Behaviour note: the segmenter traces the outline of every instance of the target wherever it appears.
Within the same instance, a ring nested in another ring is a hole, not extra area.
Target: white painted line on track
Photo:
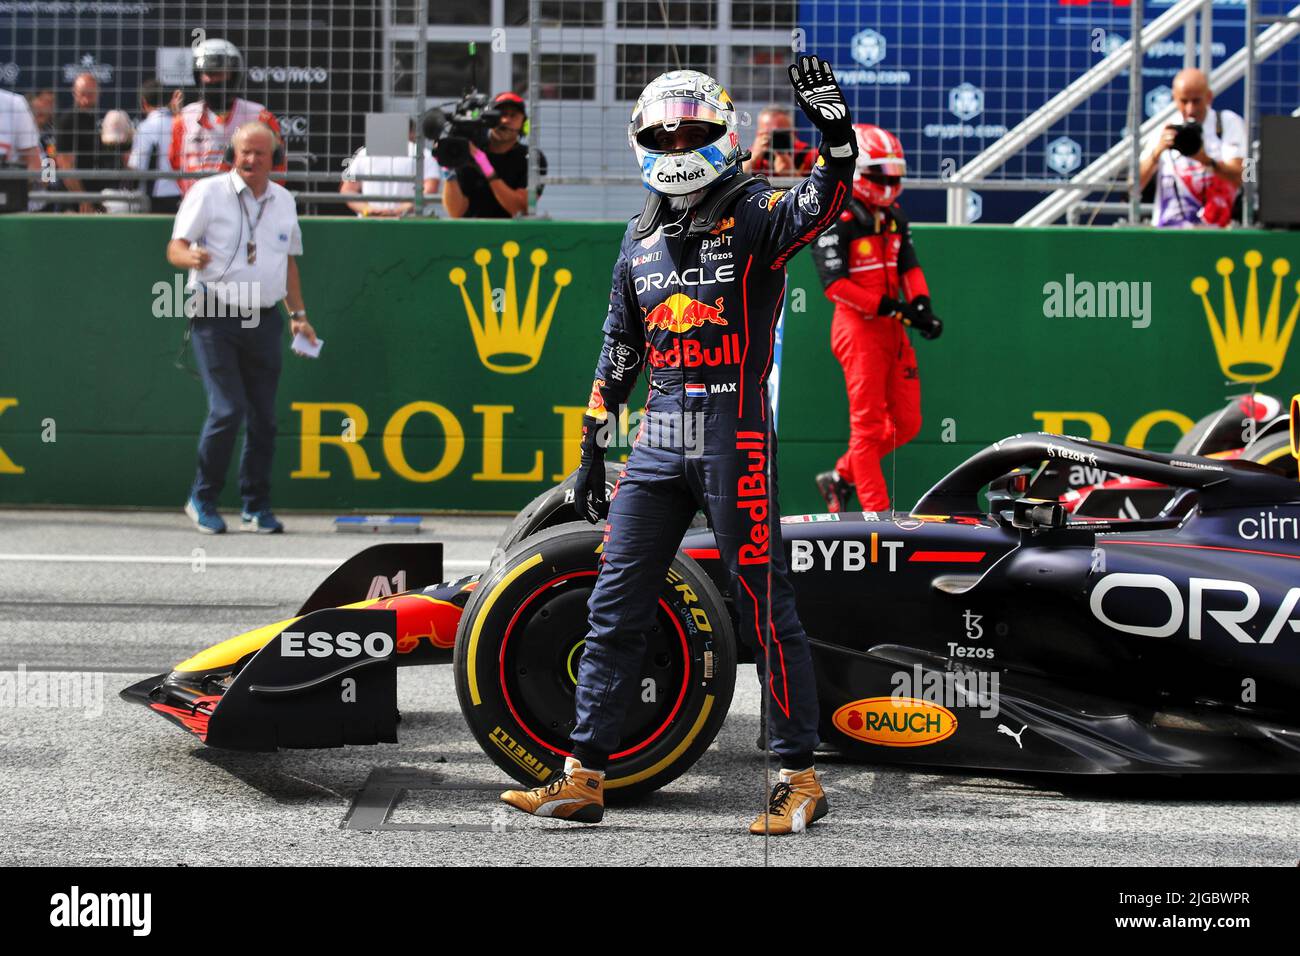
[[[338,567],[351,556],[344,556],[336,559],[318,558],[227,557],[209,556],[199,557],[167,555],[0,553],[0,562],[29,563],[84,563],[190,565],[197,561],[210,566],[269,566]],[[486,569],[487,561],[444,561],[444,571],[472,572]]]

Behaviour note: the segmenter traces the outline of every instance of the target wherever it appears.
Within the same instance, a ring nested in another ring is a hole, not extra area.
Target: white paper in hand
[[[317,338],[315,346],[301,333],[296,333],[291,344],[291,349],[296,353],[303,356],[311,358],[317,358],[324,344],[323,339]]]

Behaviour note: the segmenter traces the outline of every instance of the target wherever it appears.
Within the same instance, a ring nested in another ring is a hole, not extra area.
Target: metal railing
[[[960,184],[989,188],[988,176],[1125,70],[1129,70],[1129,128],[1140,117],[1142,52],[1182,26],[1193,29],[1196,16],[1211,10],[1213,0],[1180,0],[1144,28],[1140,27],[1144,13],[1142,0],[1132,0],[1132,37],[955,173],[951,180]],[[964,190],[949,193],[947,221],[954,224],[964,223],[967,204]],[[1204,22],[1201,37],[1201,57],[1203,64],[1209,61],[1212,40],[1208,22]],[[1183,55],[1190,57],[1190,46]],[[1136,181],[1136,158],[1133,176]],[[1027,189],[1030,181],[1022,181]]]
[[[226,174],[220,171],[183,172],[167,170],[137,170],[126,168],[122,170],[89,169],[83,170],[59,170],[58,179],[92,182],[132,182],[138,185],[111,192],[30,189],[28,197],[31,202],[58,205],[75,205],[108,201],[129,204],[134,212],[149,212],[148,183],[163,180],[195,180]],[[414,214],[418,216],[431,214],[429,207],[441,204],[441,194],[417,191],[410,198],[381,193],[366,193],[364,189],[359,193],[351,193],[290,190],[296,202],[326,205],[344,205],[351,202],[384,202],[389,203],[412,202],[415,206]],[[340,174],[305,171],[288,171],[272,176],[277,181],[323,184],[337,184],[342,180]],[[44,171],[0,167],[0,181],[25,179],[30,182],[48,184],[51,178]],[[391,182],[410,183],[411,177],[404,175],[368,174],[358,178],[364,182]]]
[[[1067,210],[1066,219],[1068,225],[1075,226],[1085,214],[1100,214],[1126,217],[1123,221],[1131,225],[1140,224],[1143,215],[1152,213],[1155,205],[1148,203],[1139,203],[1138,210],[1134,210],[1130,202],[1100,201],[1082,201],[1073,205]]]
[[[1133,137],[1125,136],[1103,156],[1078,173],[1069,186],[1040,203],[1016,220],[1017,225],[1049,225],[1064,215],[1070,206],[1086,198],[1096,187],[1092,184],[1098,181],[1114,180],[1135,151]],[[1283,16],[1267,18],[1271,25],[1257,36],[1248,31],[1248,42],[1208,75],[1211,89],[1221,90],[1248,76],[1258,62],[1272,56],[1291,40],[1300,35],[1300,4]],[[1171,104],[1153,114],[1140,128],[1138,142],[1150,142],[1177,113],[1177,108]],[[1243,208],[1249,210],[1254,190],[1249,188],[1243,199]],[[1247,117],[1248,143],[1253,143],[1251,118]],[[1251,213],[1246,211],[1245,224],[1251,223]],[[1243,186],[1254,186],[1248,179]],[[1254,0],[1247,0],[1248,7]]]

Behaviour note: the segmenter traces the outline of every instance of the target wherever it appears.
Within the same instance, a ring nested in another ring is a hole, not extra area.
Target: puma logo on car
[[[1019,732],[1014,732],[1005,724],[1000,723],[997,728],[997,732],[1012,737],[1016,742],[1019,748],[1023,750],[1023,745],[1021,740],[1021,736],[1027,728],[1027,724],[1023,726]]]

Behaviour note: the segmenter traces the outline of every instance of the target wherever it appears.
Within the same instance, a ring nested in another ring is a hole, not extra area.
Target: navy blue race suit
[[[770,717],[770,746],[786,763],[807,767],[818,739],[818,705],[808,639],[800,623],[780,541],[775,434],[772,428],[767,387],[788,259],[834,222],[850,194],[854,156],[836,160],[824,149],[810,176],[792,189],[774,188],[761,179],[751,180],[710,233],[691,237],[672,214],[643,241],[633,238],[635,219],[624,235],[614,273],[603,348],[596,369],[589,414],[614,419],[644,366],[650,375],[646,417],[611,502],[600,571],[589,604],[589,631],[577,675],[574,753],[587,766],[601,767],[618,745],[622,723],[636,684],[660,589],[673,556],[697,508],[704,509],[730,573],[741,638],[754,647]],[[764,654],[770,658],[772,673],[764,675]]]

